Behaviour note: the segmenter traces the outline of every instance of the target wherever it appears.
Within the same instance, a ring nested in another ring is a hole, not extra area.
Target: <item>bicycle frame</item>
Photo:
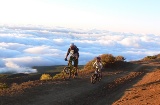
[[[95,81],[99,81],[100,82],[102,78],[102,72],[97,69],[96,69],[93,74],[92,73],[90,80],[91,78],[91,83],[94,84],[97,82]]]
[[[63,78],[66,79],[66,78],[70,79],[72,75],[73,78],[75,78],[76,69],[73,65],[72,63],[74,60],[74,58],[72,57],[70,57],[69,62],[67,59],[68,63],[68,67],[67,65],[63,70]]]

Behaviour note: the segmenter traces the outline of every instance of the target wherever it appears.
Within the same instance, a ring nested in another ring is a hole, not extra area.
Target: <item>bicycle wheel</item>
[[[75,78],[76,74],[76,68],[75,67],[71,70],[71,74],[72,78]]]
[[[63,78],[66,79],[70,79],[71,75],[71,72],[70,67],[65,67],[63,70]]]
[[[101,79],[101,74],[98,74],[98,80],[100,83]]]
[[[93,74],[90,79],[91,79],[91,83],[94,84],[96,83],[96,76],[97,75]]]

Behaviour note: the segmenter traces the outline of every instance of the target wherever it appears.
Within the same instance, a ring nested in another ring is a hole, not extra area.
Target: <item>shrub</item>
[[[111,54],[104,54],[100,56],[101,58],[102,63],[104,66],[110,63],[114,63],[115,61],[115,57]]]
[[[0,89],[3,89],[8,88],[7,84],[3,83],[0,83]]]
[[[119,61],[124,61],[126,59],[122,56],[118,56],[114,58],[116,59],[114,60]]]
[[[152,60],[158,58],[155,56],[148,56],[144,58],[142,59],[144,60]]]
[[[41,75],[40,80],[51,80],[53,78],[48,74],[42,74],[42,77]]]
[[[63,78],[63,73],[62,72],[58,74],[57,73],[54,77],[53,75],[53,79],[59,79]]]
[[[102,54],[104,55],[100,55],[102,63],[104,67],[108,64],[110,63],[114,63],[115,61],[115,57],[111,54]],[[92,70],[93,68],[93,64],[96,60],[96,58],[94,58],[94,59],[90,61],[84,66],[84,70]]]

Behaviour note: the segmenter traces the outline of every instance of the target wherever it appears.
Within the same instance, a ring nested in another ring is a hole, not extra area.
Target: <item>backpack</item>
[[[69,48],[70,50],[70,54],[72,54],[77,53],[79,58],[79,49],[75,44],[74,46],[74,52],[71,51],[71,48]]]
[[[75,44],[75,49],[77,52],[79,58],[79,49]]]
[[[74,51],[78,53],[79,52],[79,48],[75,45],[74,46]]]
[[[78,52],[79,52],[79,48],[75,45],[75,47],[77,51]]]

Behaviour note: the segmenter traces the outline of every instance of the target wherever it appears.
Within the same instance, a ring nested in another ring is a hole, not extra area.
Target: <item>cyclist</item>
[[[96,61],[93,63],[93,67],[95,67],[96,68],[95,73],[96,74],[100,73],[100,77],[102,78],[102,70],[103,66],[101,62],[101,58],[100,57],[96,57]]]
[[[68,49],[65,59],[66,62],[67,60],[68,55],[70,55],[68,62],[68,64],[73,62],[72,61],[74,62],[74,66],[76,69],[75,77],[76,76],[78,75],[78,62],[79,54],[79,50],[76,45],[73,44],[75,43],[71,43],[69,48]]]

